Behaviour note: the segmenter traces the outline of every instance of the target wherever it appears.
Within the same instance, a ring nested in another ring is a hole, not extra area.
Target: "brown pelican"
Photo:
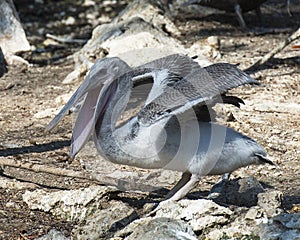
[[[51,131],[72,106],[84,97],[84,101],[74,125],[70,154],[73,158],[84,145],[91,135],[92,136],[98,152],[109,161],[118,164],[128,165],[150,169],[162,168],[182,172],[182,178],[168,194],[166,199],[173,200],[178,200],[184,197],[199,181],[201,177],[206,175],[230,173],[239,168],[253,164],[273,163],[267,156],[265,150],[255,141],[230,128],[215,123],[210,115],[215,114],[210,107],[219,102],[232,104],[238,106],[244,101],[236,97],[226,95],[228,90],[245,84],[258,84],[258,82],[235,66],[227,63],[218,63],[202,68],[189,57],[177,54],[158,59],[135,68],[131,68],[123,61],[117,57],[98,60],[93,66],[85,80],[55,118],[49,124],[47,129]],[[121,125],[116,127],[116,123],[128,103],[133,87],[150,82],[154,83],[143,106],[137,114]]]

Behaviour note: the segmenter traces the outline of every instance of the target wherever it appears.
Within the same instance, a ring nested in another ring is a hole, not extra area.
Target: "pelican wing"
[[[168,84],[163,93],[159,95],[150,102],[146,102],[145,106],[141,110],[138,114],[138,119],[141,124],[149,125],[165,117],[183,112],[197,105],[198,106],[205,105],[212,101],[217,97],[225,93],[231,89],[246,84],[258,84],[258,82],[242,71],[235,66],[227,63],[217,63],[204,68],[198,68],[186,75],[185,77],[177,76],[178,80]]]
[[[201,68],[200,65],[191,58],[185,55],[181,54],[173,54],[162,58],[157,59],[148,63],[142,65],[135,68],[134,71],[139,71],[144,72],[144,74],[140,74],[132,78],[134,87],[151,82],[153,82],[152,88],[147,98],[146,103],[147,104],[151,102],[156,98],[164,93],[165,89],[168,85],[172,85],[176,82],[179,81],[188,75],[196,70]]]
[[[138,70],[139,68],[146,69],[166,69],[170,72],[176,75],[183,77],[187,76],[190,73],[197,69],[201,68],[200,65],[191,58],[185,55],[181,54],[173,54],[165,57],[161,58],[155,60],[137,67]]]

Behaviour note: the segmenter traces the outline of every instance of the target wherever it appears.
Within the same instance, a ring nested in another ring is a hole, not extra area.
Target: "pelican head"
[[[85,79],[66,104],[60,111],[52,121],[47,126],[46,130],[51,131],[61,120],[69,111],[73,107],[77,105],[83,98],[84,100],[80,109],[73,129],[74,129],[72,137],[71,150],[70,152],[71,158],[74,158],[86,142],[91,134],[94,123],[94,112],[97,104],[97,100],[101,97],[101,90],[103,86],[110,85],[114,80],[127,72],[131,70],[127,63],[117,57],[113,57],[111,58],[106,58],[98,60],[92,67],[89,72]],[[101,109],[101,104],[98,108]]]

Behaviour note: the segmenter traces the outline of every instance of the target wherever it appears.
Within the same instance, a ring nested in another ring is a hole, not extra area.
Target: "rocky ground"
[[[113,236],[117,239],[138,239],[142,237],[137,234],[143,230],[132,231],[126,228],[116,234],[116,231],[126,226],[134,219],[141,217],[147,210],[145,203],[154,203],[163,199],[164,190],[153,193],[129,190],[136,188],[140,190],[146,189],[141,185],[170,187],[175,183],[178,175],[168,172],[147,171],[108,164],[97,166],[97,170],[104,166],[107,175],[114,178],[123,178],[134,181],[138,177],[140,186],[124,187],[129,191],[120,191],[113,188],[100,187],[95,179],[89,179],[89,174],[95,177],[98,172],[92,171],[94,159],[101,159],[88,146],[76,160],[70,163],[68,156],[72,124],[72,117],[67,116],[59,126],[51,133],[45,133],[45,127],[54,115],[43,110],[57,110],[77,87],[78,81],[67,84],[62,83],[66,76],[75,69],[72,57],[67,57],[80,49],[91,36],[93,30],[97,25],[110,22],[128,3],[127,1],[86,1],[84,6],[78,1],[33,1],[23,0],[16,3],[27,36],[34,51],[21,55],[33,65],[29,66],[10,66],[7,74],[0,79],[0,158],[1,162],[0,175],[0,239],[34,239],[42,236],[52,229],[56,229],[56,236],[81,236],[84,240],[84,233],[92,232],[91,225],[85,224],[94,221],[103,223],[103,232],[97,234],[105,239]],[[300,86],[299,51],[289,46],[251,75],[261,82],[262,86],[253,88],[245,87],[233,90],[233,93],[245,100],[246,105],[239,109],[222,107],[223,119],[230,126],[252,137],[262,144],[278,167],[264,166],[249,167],[233,173],[228,189],[234,189],[240,178],[251,182],[249,176],[255,176],[252,186],[260,193],[266,189],[278,199],[283,194],[282,206],[265,206],[262,194],[257,207],[257,198],[248,206],[249,201],[238,201],[239,195],[235,198],[230,198],[228,194],[217,202],[225,208],[212,202],[201,202],[219,177],[205,177],[196,189],[189,195],[187,199],[199,199],[197,204],[217,211],[218,220],[204,219],[211,211],[199,213],[196,217],[192,213],[202,211],[191,203],[182,202],[177,206],[168,206],[164,211],[157,213],[157,219],[144,218],[137,225],[143,227],[143,222],[155,230],[157,225],[169,227],[190,237],[180,239],[203,239],[209,235],[209,229],[223,228],[232,229],[237,226],[235,220],[247,216],[254,228],[254,222],[265,221],[276,213],[261,214],[269,209],[278,209],[286,213],[299,211],[300,195],[300,161],[299,156],[300,120],[299,90]],[[276,46],[300,26],[300,10],[298,1],[292,1],[291,16],[287,14],[282,1],[270,0],[262,7],[263,23],[259,23],[253,13],[246,14],[245,19],[250,29],[254,29],[258,26],[281,29],[283,33],[256,34],[244,32],[239,28],[234,15],[218,12],[211,15],[203,16],[190,9],[177,13],[174,22],[181,34],[172,36],[187,47],[207,44],[207,37],[214,36],[220,43],[205,55],[210,62],[227,62],[239,65],[240,69],[245,69]],[[52,195],[63,190],[67,190],[61,194],[70,197],[47,204],[39,196],[47,196],[51,199],[56,198]],[[80,41],[68,43],[46,38],[46,33],[65,38],[69,36]],[[81,163],[90,171],[79,177],[58,174],[58,168],[62,171],[68,170],[72,173],[86,172]],[[93,218],[82,210],[100,212],[100,216],[109,216],[111,219]],[[198,221],[210,221],[215,224],[203,227]],[[179,209],[176,214],[170,215],[168,208]],[[77,197],[77,192],[85,192],[83,199]],[[23,169],[9,166],[23,163]],[[294,222],[300,221],[296,212]],[[238,220],[241,226],[249,223]],[[282,224],[291,221],[279,219]],[[228,239],[225,229],[223,239]],[[254,234],[247,232],[249,239]],[[107,177],[107,184],[111,183]]]

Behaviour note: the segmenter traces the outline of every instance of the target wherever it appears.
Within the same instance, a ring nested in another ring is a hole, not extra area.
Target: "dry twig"
[[[65,38],[59,37],[48,33],[47,32],[46,37],[49,38],[58,42],[65,43],[76,43],[83,44],[87,42],[87,40],[79,39]]]
[[[2,166],[18,168],[24,169],[36,172],[45,173],[62,176],[77,178],[84,179],[93,180],[86,173],[82,172],[65,169],[39,164],[32,163],[26,162],[22,162],[10,159],[4,158],[0,158],[0,166]]]
[[[131,181],[127,181],[98,174],[96,177],[94,177],[83,171],[77,171],[56,167],[45,165],[26,162],[22,162],[10,159],[4,158],[0,158],[0,166],[19,168],[40,173],[44,173],[67,177],[83,179],[94,181],[102,185],[114,186],[118,188],[119,190],[124,191],[131,191],[136,190],[134,191],[150,192],[159,189],[159,187],[143,184],[138,183]]]
[[[278,45],[278,47],[272,50],[259,60],[256,62],[251,66],[244,71],[249,72],[251,72],[250,73],[254,71],[260,66],[264,64],[268,61],[275,55],[278,53],[288,45],[299,38],[300,36],[300,29],[299,27],[297,31],[296,31],[286,39]]]

